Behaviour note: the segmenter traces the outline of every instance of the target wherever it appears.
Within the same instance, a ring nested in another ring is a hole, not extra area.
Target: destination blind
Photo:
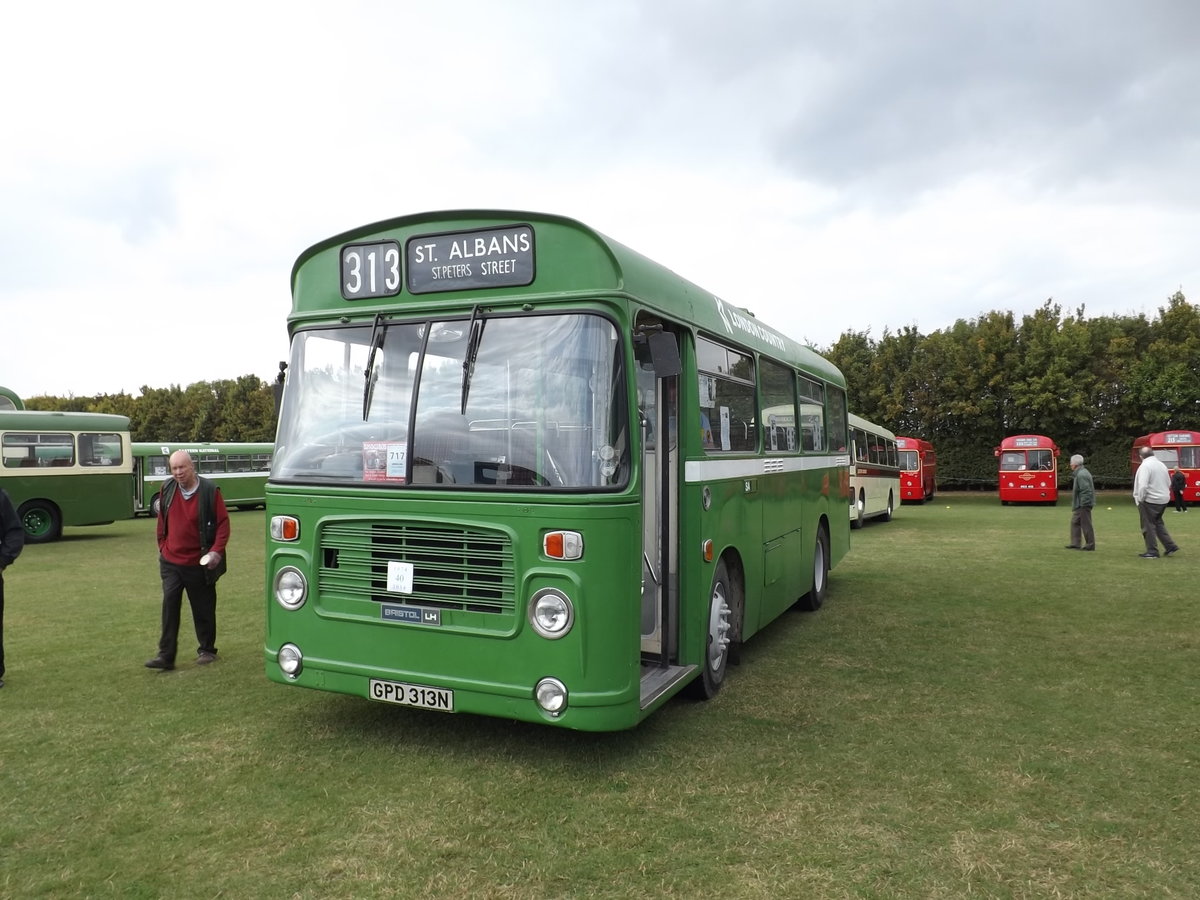
[[[530,285],[536,272],[533,228],[525,224],[478,231],[416,236],[406,243],[407,286],[410,293],[418,294],[471,289]]]

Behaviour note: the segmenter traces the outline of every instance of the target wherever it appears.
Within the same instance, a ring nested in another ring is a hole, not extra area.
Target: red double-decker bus
[[[998,484],[1000,501],[1004,505],[1013,502],[1056,504],[1058,496],[1057,460],[1061,451],[1054,441],[1043,435],[1024,434],[1006,437],[993,453],[999,460]]]
[[[928,441],[919,438],[907,437],[896,437],[896,443],[899,457],[901,501],[922,503],[933,498],[936,492],[936,477],[937,461],[933,445]]]
[[[1173,475],[1177,468],[1182,471],[1186,479],[1184,498],[1186,503],[1200,503],[1200,431],[1181,431],[1177,430],[1152,433],[1136,438],[1133,443],[1131,454],[1131,472],[1135,475],[1140,462],[1140,449],[1145,446],[1150,446],[1157,457],[1164,462]]]

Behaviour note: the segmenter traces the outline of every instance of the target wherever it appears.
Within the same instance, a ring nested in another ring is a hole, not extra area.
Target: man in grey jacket
[[[1094,485],[1092,476],[1084,466],[1084,456],[1075,453],[1070,459],[1070,467],[1074,473],[1072,497],[1072,515],[1070,527],[1070,542],[1065,548],[1088,551],[1095,551],[1095,539],[1092,521],[1092,511],[1094,504]]]
[[[1165,464],[1155,456],[1152,449],[1147,446],[1140,449],[1141,460],[1134,478],[1133,495],[1139,510],[1142,533],[1145,541],[1145,552],[1140,554],[1140,558],[1159,558],[1158,541],[1162,543],[1166,557],[1174,554],[1179,548],[1168,533],[1162,520],[1165,509],[1170,500],[1170,474]]]

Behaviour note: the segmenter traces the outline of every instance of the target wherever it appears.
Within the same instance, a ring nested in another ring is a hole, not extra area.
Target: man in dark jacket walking
[[[1184,496],[1187,484],[1187,480],[1186,476],[1181,469],[1177,467],[1174,471],[1171,480],[1171,488],[1176,512],[1186,512],[1188,508]]]
[[[3,572],[16,560],[24,547],[24,529],[9,497],[5,491],[0,488],[0,687],[4,686],[5,663],[4,659],[3,638],[4,588]]]
[[[1070,459],[1070,466],[1073,472],[1072,511],[1070,530],[1071,543],[1066,545],[1066,549],[1095,551],[1095,540],[1092,522],[1092,511],[1095,499],[1093,479],[1090,473],[1084,466],[1084,456],[1075,453]]]

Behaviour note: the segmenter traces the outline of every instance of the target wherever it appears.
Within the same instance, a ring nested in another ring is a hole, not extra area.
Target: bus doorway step
[[[640,706],[644,709],[653,703],[672,687],[695,672],[697,666],[667,666],[669,667],[643,665],[641,669],[640,688]]]

